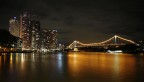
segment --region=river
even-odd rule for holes
[[[102,53],[94,52],[74,52],[64,53],[58,52],[60,53],[0,53],[0,82],[144,82],[144,54],[126,54],[122,53],[118,54]]]

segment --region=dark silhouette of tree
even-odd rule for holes
[[[10,32],[6,30],[2,29],[0,29],[0,46],[5,47],[12,47],[12,44],[17,43],[18,37],[16,37],[10,34]]]

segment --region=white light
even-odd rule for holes
[[[126,41],[130,43],[138,45],[134,42],[134,41],[123,38],[119,36],[116,35],[107,40],[97,43],[93,43],[85,44],[75,40],[75,41],[68,46],[70,48],[72,48],[75,43],[80,45],[83,46],[95,46],[102,45],[106,45],[106,43],[114,39],[118,38],[122,40]],[[111,43],[110,45],[112,45]],[[113,45],[115,45],[114,43]]]

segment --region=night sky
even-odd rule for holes
[[[9,19],[13,17],[14,16],[19,16],[20,13],[25,12],[29,12],[37,16],[37,19],[41,21],[41,28],[53,29],[57,29],[58,31],[58,36],[59,42],[68,43],[70,43],[69,44],[75,40],[78,40],[85,43],[98,42],[105,40],[115,35],[119,35],[126,38],[131,39],[135,41],[144,40],[144,3],[138,0],[131,0],[133,1],[127,0],[4,0],[4,2],[0,2],[0,11],[1,9],[0,16],[0,28],[4,29],[8,29],[8,25]]]

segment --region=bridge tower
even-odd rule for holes
[[[77,52],[78,50],[76,43],[77,45],[77,41],[75,39],[74,43],[74,47],[73,51]]]
[[[74,43],[74,47],[78,46],[77,45],[76,46],[77,42],[75,39]]]
[[[115,35],[114,38],[115,44],[117,44],[117,37],[119,36]]]

